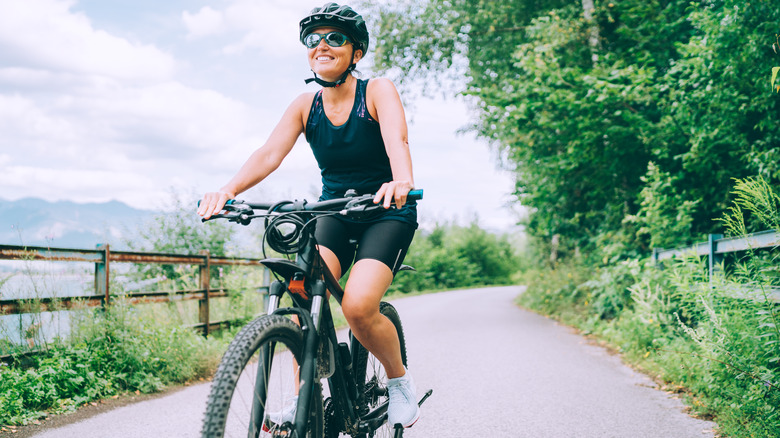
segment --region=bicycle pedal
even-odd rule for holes
[[[396,423],[394,426],[395,431],[394,436],[394,438],[401,438],[403,435],[404,428],[402,424],[400,423]]]
[[[433,391],[432,389],[429,389],[420,400],[418,403],[418,406],[421,407],[424,402],[432,395]]]

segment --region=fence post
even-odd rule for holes
[[[199,302],[199,322],[203,324],[203,332],[204,336],[208,337],[209,333],[210,318],[209,313],[210,278],[210,254],[208,250],[203,250],[199,253],[204,256],[204,260],[199,267],[200,287],[203,291],[203,298]]]
[[[724,238],[723,234],[709,234],[708,239],[708,272],[710,285],[712,286],[713,280],[715,273],[718,269],[723,260],[723,255],[719,254],[716,254],[717,246],[717,240]]]
[[[102,252],[101,255],[102,261],[95,263],[95,289],[96,295],[99,295],[103,297],[103,307],[110,305],[110,287],[109,283],[110,275],[110,269],[109,265],[110,255],[110,251],[109,244],[98,244],[96,249]]]

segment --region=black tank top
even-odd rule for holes
[[[366,99],[367,80],[358,80],[353,107],[346,123],[339,126],[333,125],[325,114],[322,99],[322,90],[318,91],[313,100],[306,126],[306,138],[310,145],[321,170],[323,188],[320,200],[324,200],[343,197],[347,190],[354,189],[360,194],[374,194],[383,183],[392,181],[392,171],[381,134],[379,123],[372,118],[367,108]],[[390,209],[374,216],[369,220],[399,220],[417,226],[416,202],[409,202],[400,210]]]
[[[346,123],[339,126],[333,125],[324,112],[321,90],[315,95],[306,126],[306,138],[312,149],[321,171],[323,187],[322,196],[325,200],[344,196],[346,190],[353,189],[360,194],[373,194],[386,182],[392,181],[392,172],[381,134],[379,123],[370,116],[366,103],[366,90],[368,81],[358,80],[353,107]]]

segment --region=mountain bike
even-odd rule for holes
[[[263,251],[267,247],[289,258],[266,258],[261,262],[278,278],[270,284],[267,312],[244,327],[230,344],[213,379],[202,429],[202,437],[242,436],[255,437],[338,438],[342,432],[352,437],[402,437],[402,425],[387,425],[388,396],[386,375],[382,364],[349,333],[349,342],[339,342],[328,298],[328,292],[340,303],[345,292],[319,255],[314,235],[317,219],[327,215],[339,215],[351,218],[365,217],[384,207],[373,204],[373,195],[358,196],[350,190],[344,198],[316,202],[286,201],[270,204],[230,200],[222,212],[209,219],[222,218],[245,225],[258,218],[264,219]],[[392,304],[382,301],[379,311],[392,322],[399,337],[403,364],[407,365],[405,340],[400,318]],[[409,192],[408,200],[422,200],[422,190]],[[432,394],[430,389],[417,404],[421,404]],[[414,270],[408,266],[402,266],[401,270]]]

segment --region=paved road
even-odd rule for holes
[[[406,438],[510,437],[655,438],[688,438],[713,437],[714,423],[695,419],[685,414],[681,403],[662,391],[648,378],[633,371],[603,349],[589,344],[569,329],[513,305],[513,299],[522,291],[518,286],[450,292],[395,300],[407,332],[410,367],[420,390],[434,388],[434,395],[425,403],[421,421],[405,433]],[[209,386],[204,384],[190,387],[161,398],[123,407],[71,425],[37,434],[39,438],[146,437],[197,437]]]

